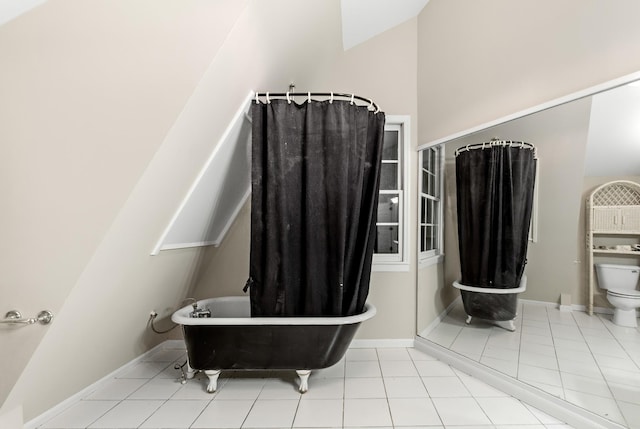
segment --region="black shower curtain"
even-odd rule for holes
[[[536,160],[532,149],[506,145],[493,145],[486,148],[472,149],[460,152],[456,157],[456,163],[458,234],[461,268],[461,283],[470,286],[494,288],[517,288],[525,267],[535,179]]]
[[[252,188],[250,275],[251,316],[340,316],[357,314],[363,311],[368,292],[375,233],[385,116],[382,112],[375,113],[347,101],[290,103],[285,100],[271,100],[270,104],[252,104]]]

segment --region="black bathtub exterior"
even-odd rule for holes
[[[509,294],[482,293],[460,290],[465,311],[469,316],[494,321],[506,321],[513,320],[517,314],[517,293]]]
[[[193,369],[201,370],[245,369],[309,370],[326,368],[336,364],[344,355],[361,323],[338,325],[186,325],[182,326],[188,354],[189,364]]]

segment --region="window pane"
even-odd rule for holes
[[[426,207],[427,203],[427,199],[425,198],[421,198],[421,215],[420,222],[423,223],[427,223]]]
[[[384,134],[383,155],[383,159],[388,160],[398,160],[398,149],[399,131],[385,131]]]
[[[399,198],[398,194],[381,194],[379,198],[378,209],[378,213],[377,222],[392,222],[396,223],[399,222]]]
[[[394,190],[399,189],[397,177],[398,173],[398,165],[395,163],[383,163],[381,167],[381,177],[380,190]]]
[[[398,226],[378,226],[376,239],[375,248],[374,252],[384,254],[398,254],[398,246],[399,242],[398,237]]]
[[[432,224],[435,223],[434,220],[433,200],[427,200],[426,205],[426,222],[424,223],[428,223]]]
[[[429,171],[429,158],[430,160],[429,153],[429,149],[422,151],[422,168],[428,171]]]
[[[434,227],[429,226],[425,226],[427,227],[424,227],[424,232],[425,242],[423,251],[433,250],[435,248],[434,245],[433,241],[434,233]]]
[[[421,237],[422,237],[420,241],[421,241],[420,251],[422,251],[422,252],[427,250],[426,245],[426,226],[422,226],[421,229]]]
[[[428,174],[429,177],[428,182],[429,180],[428,194],[432,196],[436,196],[436,179],[434,175]]]

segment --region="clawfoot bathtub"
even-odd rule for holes
[[[517,314],[517,295],[526,290],[527,278],[523,273],[519,286],[520,287],[508,289],[477,287],[462,284],[458,281],[452,282],[455,288],[460,289],[465,311],[468,316],[465,323],[470,324],[472,317],[492,321],[497,325],[506,329],[512,332],[516,330],[514,320]]]
[[[211,310],[211,317],[194,318],[189,316],[193,309],[189,304],[172,314],[172,321],[182,326],[188,358],[187,378],[193,378],[196,371],[203,371],[210,380],[206,390],[211,393],[217,390],[217,380],[222,370],[266,370],[296,370],[300,380],[299,391],[304,394],[308,389],[308,379],[311,371],[332,366],[343,357],[360,324],[374,316],[376,312],[375,306],[367,303],[364,312],[358,315],[342,317],[251,317],[249,296],[215,298],[198,301],[198,308]]]

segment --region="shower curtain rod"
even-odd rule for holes
[[[255,100],[257,104],[259,101],[259,97],[265,97],[267,103],[270,103],[270,97],[286,97],[288,102],[291,103],[291,98],[305,96],[310,102],[312,96],[329,97],[331,103],[335,97],[346,98],[350,99],[352,105],[355,99],[369,103],[369,107],[377,114],[380,110],[378,105],[370,99],[353,94],[329,92],[306,92],[308,93],[298,92],[275,93],[267,92],[263,93],[255,92]]]
[[[461,153],[472,150],[489,148],[495,146],[503,146],[516,147],[516,148],[532,150],[535,158],[537,159],[536,147],[531,144],[521,141],[501,140],[493,139],[489,142],[471,144],[461,147],[455,150],[455,158]]]

